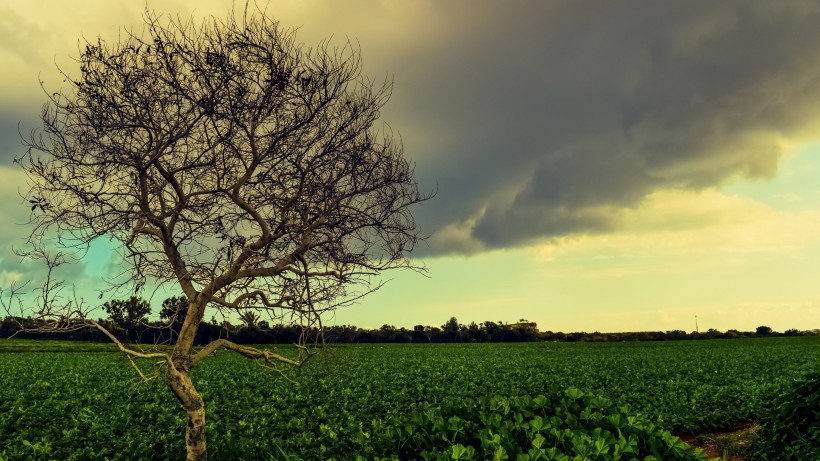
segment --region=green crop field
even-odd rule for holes
[[[356,345],[332,347],[297,373],[282,375],[229,352],[221,352],[197,368],[193,376],[207,403],[208,452],[211,459],[370,459],[385,458],[557,460],[608,459],[701,459],[664,430],[698,432],[725,428],[739,421],[761,419],[768,403],[800,374],[820,364],[820,344],[812,337],[736,340],[713,340],[688,342]],[[161,381],[141,382],[129,362],[107,345],[0,339],[0,460],[57,459],[184,459],[184,412]]]

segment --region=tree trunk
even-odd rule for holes
[[[186,440],[187,461],[203,461],[207,460],[205,425],[205,407],[201,396],[196,390],[190,377],[190,356],[173,356],[172,364],[168,366],[166,375],[168,384],[181,403],[187,413]]]
[[[206,446],[205,421],[205,410],[203,405],[199,409],[193,410],[186,410],[188,419],[186,429],[186,461],[204,461],[207,459]]]

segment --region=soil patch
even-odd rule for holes
[[[741,421],[735,423],[728,429],[720,431],[702,433],[698,434],[680,433],[675,434],[690,446],[702,448],[710,458],[718,458],[724,461],[747,461],[751,459],[749,451],[751,443],[760,427],[753,421]]]

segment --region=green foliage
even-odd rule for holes
[[[0,338],[0,353],[42,352],[69,352],[73,353],[92,352],[115,352],[118,350],[116,345],[111,342],[87,342],[60,340],[55,340],[8,338]],[[49,338],[49,336],[41,336],[42,337]]]
[[[535,447],[560,460],[559,453],[572,459],[584,450],[606,449],[605,459],[613,459],[618,442],[633,438],[648,460],[679,445],[663,432],[675,429],[704,430],[766,415],[766,403],[798,375],[807,363],[820,361],[820,349],[810,337],[648,343],[574,343],[367,345],[333,347],[287,379],[231,352],[223,351],[194,368],[194,381],[205,399],[209,458],[222,460],[255,459],[328,460],[419,458],[408,454],[427,450],[434,459],[446,455],[453,459],[494,459],[525,459]],[[22,352],[0,354],[0,457],[7,460],[184,459],[184,411],[161,380],[143,384],[122,355],[76,343],[76,353],[67,342],[0,340],[0,353],[20,344]],[[139,362],[147,373],[154,362]],[[51,352],[35,352],[35,342]],[[564,434],[560,443],[551,430]],[[627,420],[627,429],[615,428]]]
[[[452,317],[443,325],[442,326],[442,330],[446,332],[452,333],[456,333],[460,330],[460,326],[456,317]]]
[[[820,369],[801,375],[789,388],[773,401],[773,405],[763,416],[759,433],[754,446],[755,458],[760,460],[797,461],[820,459]]]
[[[767,335],[772,334],[772,330],[770,327],[766,326],[758,326],[756,329],[756,334],[763,336]]]
[[[120,326],[126,327],[130,327],[142,322],[147,321],[147,317],[151,311],[150,304],[145,300],[132,295],[128,300],[114,300],[107,302],[102,306],[112,322]]]
[[[519,461],[622,460],[640,459],[675,460],[708,460],[701,449],[693,449],[643,415],[636,413],[627,406],[616,406],[608,399],[586,394],[578,389],[570,388],[564,391],[552,389],[546,395],[513,397],[499,396],[483,397],[474,403],[466,402],[461,405],[415,412],[389,426],[381,427],[374,423],[374,432],[379,435],[373,442],[372,452],[391,454],[403,459],[446,460],[515,460]]]
[[[178,404],[162,383],[138,385],[131,367],[115,353],[20,352],[12,354],[0,354],[0,382],[3,396],[0,400],[0,456],[10,460],[34,460],[171,459],[184,457],[184,440],[179,429],[184,427],[184,413],[178,410]]]
[[[162,307],[159,314],[160,319],[166,321],[170,322],[174,325],[182,325],[186,317],[189,304],[188,299],[184,296],[177,296],[165,299],[162,304]]]

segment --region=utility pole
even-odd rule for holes
[[[695,315],[696,331],[696,333],[699,333],[699,331],[697,315]]]

